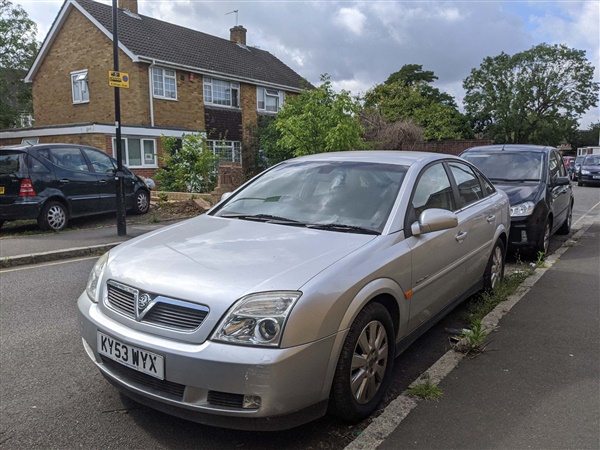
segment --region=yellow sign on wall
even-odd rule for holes
[[[124,88],[129,88],[129,74],[123,72],[109,71],[109,86],[113,87]]]

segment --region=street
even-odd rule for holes
[[[19,267],[0,271],[0,447],[8,449],[35,448],[172,448],[199,448],[224,449],[239,448],[342,449],[368,424],[350,426],[328,417],[289,431],[272,433],[242,432],[209,427],[178,419],[137,404],[122,396],[105,381],[83,350],[77,321],[76,300],[85,287],[88,275],[97,258],[82,259]],[[411,346],[396,362],[394,380],[384,402],[389,403],[449,348],[448,334],[445,329],[463,326],[460,306]],[[600,189],[575,187],[574,225],[584,216],[597,215],[599,209]],[[551,241],[551,252],[559,247],[568,237],[555,235]]]

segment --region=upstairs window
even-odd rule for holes
[[[231,82],[212,78],[204,77],[204,103],[209,104],[239,108],[240,104],[240,85],[236,82]]]
[[[261,87],[257,87],[257,107],[258,111],[277,113],[281,108],[283,104],[284,96],[284,92],[274,89],[270,89]]]
[[[153,96],[156,98],[160,98],[176,100],[177,98],[176,70],[165,69],[157,67],[153,67],[152,71],[153,85]]]
[[[71,72],[72,98],[74,104],[85,103],[89,102],[88,72],[86,68],[86,70]]]

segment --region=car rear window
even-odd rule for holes
[[[26,172],[26,167],[24,157],[24,153],[20,152],[2,152],[0,155],[0,174],[5,175],[11,174],[20,175],[24,175]]]

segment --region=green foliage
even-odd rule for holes
[[[432,71],[423,71],[421,65],[412,64],[403,66],[399,71],[389,76],[385,83],[376,86],[365,94],[365,109],[379,112],[388,123],[393,123],[403,121],[412,121],[424,127],[423,139],[430,140],[459,139],[472,137],[472,132],[466,117],[459,112],[453,97],[428,84],[437,79]]]
[[[466,93],[464,101],[466,111],[471,117],[476,130],[484,132],[497,143],[510,143],[558,145],[562,139],[573,135],[576,130],[578,119],[588,110],[598,104],[599,83],[593,81],[594,66],[585,58],[585,51],[569,48],[565,45],[541,44],[530,49],[511,56],[503,52],[499,56],[485,58],[479,69],[473,69],[463,83]]]
[[[467,354],[472,353],[478,354],[485,350],[485,345],[488,335],[487,330],[483,327],[482,320],[478,318],[472,321],[469,329],[465,329],[460,336],[460,341],[455,347],[456,350]]]
[[[180,146],[177,138],[162,136],[163,157],[160,158],[164,168],[158,169],[155,176],[160,186],[160,190],[180,192],[211,192],[217,185],[217,170],[219,157],[214,155],[211,150],[207,149],[205,137],[200,134],[188,134],[183,136]]]
[[[269,162],[282,158],[326,152],[349,150],[360,148],[364,145],[361,135],[363,130],[359,122],[357,114],[360,108],[358,100],[352,98],[348,91],[334,92],[328,75],[321,75],[322,84],[318,88],[310,90],[303,90],[299,95],[288,97],[282,109],[278,114],[273,124],[274,129],[266,129],[271,136],[270,143],[264,149]],[[279,136],[274,146],[272,139],[278,132]]]
[[[21,81],[25,76],[37,53],[38,45],[36,38],[37,29],[36,25],[28,16],[24,9],[18,5],[14,6],[9,0],[0,0],[0,129],[20,126],[20,114],[30,114],[32,109],[31,86]]]
[[[429,373],[426,372],[421,378],[422,381],[419,383],[413,383],[407,391],[408,394],[422,399],[433,399],[437,400],[443,396],[443,392],[439,386],[431,382]]]
[[[571,144],[572,148],[575,149],[582,147],[593,146],[597,146],[600,141],[600,121],[590,124],[587,130],[576,130],[571,136],[567,137],[567,141]]]
[[[248,137],[244,143],[244,167],[247,179],[259,173],[263,170],[270,166],[294,157],[293,150],[283,148],[278,145],[278,141],[281,136],[275,125],[276,116],[270,115],[259,115],[256,123],[247,127]]]

